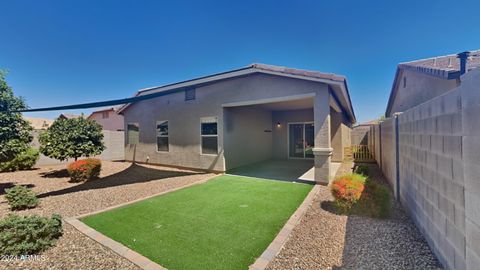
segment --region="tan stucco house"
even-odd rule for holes
[[[120,131],[124,131],[124,124],[123,115],[117,114],[115,108],[108,108],[106,109],[98,110],[91,113],[87,118],[95,121],[99,124],[101,125],[103,130]]]
[[[223,172],[250,164],[267,160],[309,160],[314,168],[314,178],[315,182],[328,183],[330,178],[331,162],[343,160],[343,148],[350,145],[350,127],[356,121],[347,86],[346,78],[339,75],[260,64],[253,64],[247,67],[168,85],[143,89],[137,92],[136,96],[158,93],[158,97],[125,105],[117,111],[124,116],[125,126],[125,156],[126,160]]]
[[[456,54],[435,57],[407,62],[398,64],[391,92],[386,111],[386,117],[390,117],[397,112],[402,112],[443,94],[459,86],[460,84],[460,76],[470,70],[480,67],[480,59],[477,55],[480,53],[480,49],[475,51],[469,51]]]

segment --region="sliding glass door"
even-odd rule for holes
[[[314,127],[313,123],[290,123],[288,126],[288,140],[289,158],[313,158],[314,136]]]

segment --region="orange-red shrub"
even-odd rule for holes
[[[71,180],[75,182],[82,181],[90,180],[99,176],[101,169],[101,162],[99,159],[87,158],[88,159],[79,160],[69,164],[67,169],[70,176]]]
[[[365,188],[366,177],[362,175],[358,174],[348,174],[339,177],[332,182],[331,189],[333,195],[338,205],[344,208],[349,208],[359,200]]]

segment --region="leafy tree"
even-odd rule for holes
[[[87,119],[83,117],[68,119],[58,119],[44,132],[39,136],[40,146],[40,152],[49,157],[63,161],[73,157],[76,161],[80,157],[88,157],[98,155],[104,150],[102,127],[93,120]]]
[[[33,129],[28,121],[25,120],[20,113],[8,112],[26,109],[28,108],[23,98],[14,96],[12,88],[8,86],[5,80],[6,72],[1,70],[0,71],[0,162],[7,162],[12,160],[21,153],[27,151],[29,144],[33,138],[31,134]]]

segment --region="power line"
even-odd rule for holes
[[[181,91],[184,89],[172,89],[174,90],[163,91],[155,93],[149,94],[128,98],[96,102],[86,103],[60,106],[39,108],[19,110],[7,111],[9,110],[0,110],[0,112],[5,113],[12,112],[10,113],[19,112],[31,112],[52,111],[65,110],[80,109],[93,108],[111,106],[116,105],[120,105],[130,103],[134,103],[139,101],[146,100],[154,98],[175,92]]]

